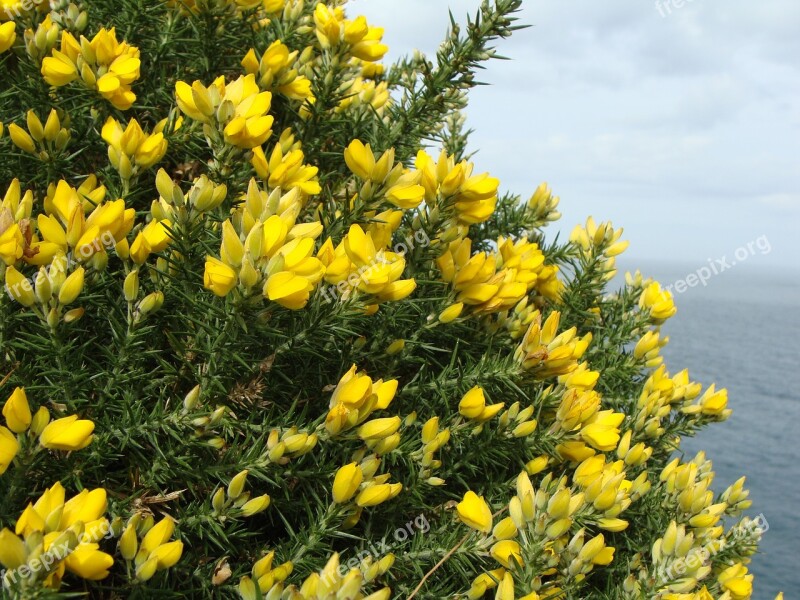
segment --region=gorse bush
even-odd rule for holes
[[[564,242],[543,234],[560,200],[543,184],[526,200],[498,192],[499,184],[469,154],[462,110],[478,69],[515,29],[520,0],[487,1],[463,26],[454,22],[434,61],[418,53],[385,67],[382,29],[345,12],[341,2],[316,4],[299,0],[116,0],[79,4],[0,0],[0,197],[0,393],[4,423],[0,428],[0,560],[6,597],[194,598],[297,599],[480,598],[747,599],[753,591],[747,564],[762,532],[761,523],[740,515],[750,504],[741,479],[720,494],[713,492],[711,463],[702,455],[682,457],[680,439],[729,415],[726,390],[703,389],[683,370],[671,376],[662,363],[660,326],[676,312],[671,295],[637,273],[610,291],[623,230],[589,219]]]

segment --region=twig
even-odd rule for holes
[[[471,535],[471,531],[463,537],[455,546],[446,553],[434,567],[427,572],[408,598],[406,600],[411,600],[421,589],[424,585],[427,579],[452,556],[469,537]]]

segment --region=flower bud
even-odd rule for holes
[[[41,267],[35,278],[35,294],[37,299],[41,304],[46,305],[52,297],[52,287],[46,271],[44,267]]]
[[[63,319],[66,324],[69,324],[78,320],[85,314],[85,310],[82,306],[68,311],[64,314]]]
[[[229,498],[234,499],[238,498],[244,490],[248,473],[246,469],[238,473],[230,482],[227,489],[227,494]]]
[[[44,429],[48,424],[50,420],[50,414],[46,407],[41,406],[33,416],[31,421],[30,430],[35,436],[39,436]]]
[[[137,306],[137,312],[142,316],[155,312],[163,305],[164,299],[164,294],[160,290],[147,295],[141,300]]]
[[[5,275],[6,290],[9,296],[24,306],[28,307],[33,306],[36,300],[34,292],[29,280],[12,265],[7,267]]]
[[[82,291],[84,284],[84,277],[85,271],[83,267],[78,267],[75,271],[68,276],[60,288],[58,295],[58,300],[60,305],[64,306],[68,305],[75,301]]]
[[[139,278],[138,269],[133,269],[125,278],[123,287],[124,295],[127,302],[134,302],[138,296],[139,290]]]
[[[245,518],[261,512],[269,506],[271,499],[267,494],[265,494],[249,500],[242,506],[242,513]]]
[[[132,561],[138,551],[138,540],[135,527],[133,524],[129,524],[125,529],[118,543],[121,555],[127,561]]]
[[[199,384],[198,384],[188,392],[184,398],[184,403],[183,401],[184,408],[187,412],[191,411],[196,407],[200,394],[201,389]]]

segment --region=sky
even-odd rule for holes
[[[736,254],[759,268],[798,267],[797,235],[800,224],[800,4],[794,0],[725,0],[638,0],[631,2],[556,0],[525,0],[518,22],[532,26],[497,44],[498,52],[512,60],[489,62],[478,78],[489,85],[471,90],[466,124],[475,131],[471,139],[476,173],[487,171],[500,178],[502,189],[529,197],[537,185],[546,180],[561,199],[562,221],[555,227],[566,234],[589,215],[625,228],[623,238],[631,241],[626,259],[677,261],[700,266],[722,258],[734,263]],[[390,61],[419,48],[432,58],[449,25],[448,7],[460,23],[477,10],[480,0],[354,0],[346,5],[349,18],[364,13],[371,24],[384,26]]]

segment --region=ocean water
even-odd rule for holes
[[[710,426],[694,438],[686,439],[682,446],[689,458],[702,449],[713,462],[716,474],[713,489],[718,494],[742,475],[746,475],[753,506],[747,513],[754,517],[762,514],[770,526],[749,568],[755,575],[754,600],[773,600],[778,591],[784,591],[786,600],[800,598],[800,562],[796,536],[800,531],[800,505],[800,452],[798,444],[800,428],[800,272],[761,268],[754,257],[751,264],[741,264],[681,293],[673,292],[679,312],[663,326],[671,341],[662,351],[671,374],[687,367],[693,381],[727,388],[733,415],[728,421]],[[664,285],[677,282],[704,265],[646,262],[635,264],[645,276],[653,277]],[[629,264],[621,264],[621,271],[631,268]]]

